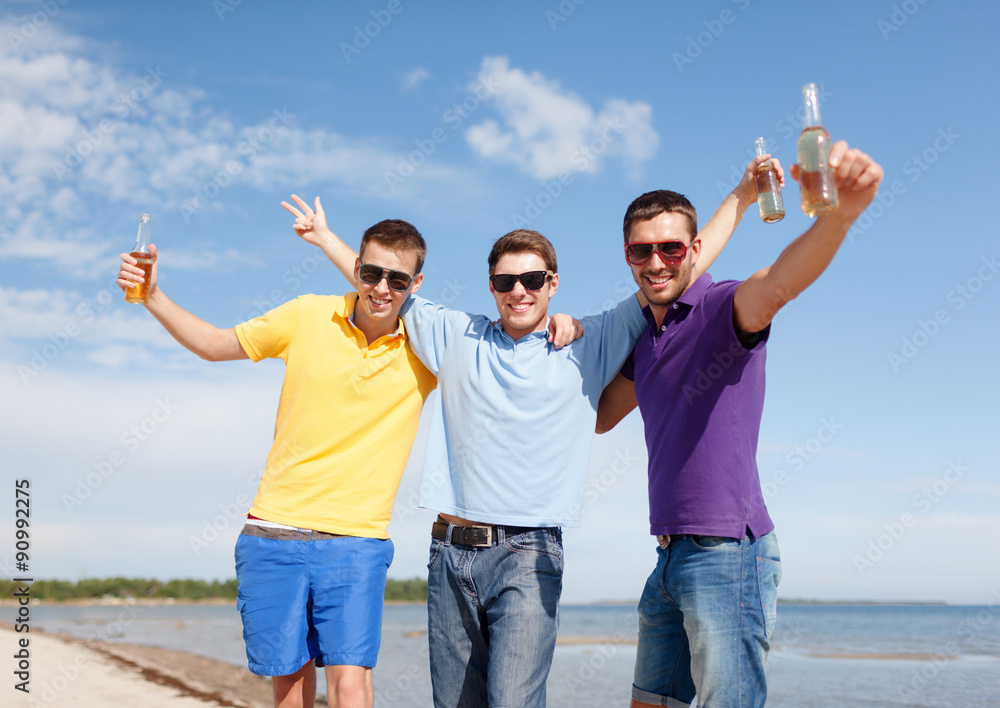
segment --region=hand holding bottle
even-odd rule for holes
[[[754,176],[757,198],[761,219],[766,223],[774,223],[781,220],[785,214],[781,190],[783,183],[783,177],[774,167],[778,160],[770,160],[765,138],[760,137],[755,140],[756,158],[754,162],[756,166]],[[780,172],[780,164],[777,168]]]
[[[845,141],[839,141],[832,146],[829,156],[829,164],[838,195],[839,206],[833,216],[854,222],[874,200],[884,175],[883,169],[871,156],[849,146]],[[803,171],[799,165],[793,165],[791,171],[793,178],[801,183]]]
[[[150,266],[148,272],[133,254],[121,253],[120,257],[122,261],[116,283],[125,293],[127,302],[145,304],[154,293],[156,289],[157,275],[157,267],[156,248],[155,244],[148,244],[148,255],[150,259]],[[137,299],[133,293],[137,291],[145,293],[142,299]]]

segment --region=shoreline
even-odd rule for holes
[[[5,683],[0,695],[7,697],[2,704],[27,707],[70,704],[84,708],[103,708],[111,705],[131,708],[203,708],[207,705],[223,706],[227,708],[269,708],[273,703],[270,680],[225,662],[185,652],[150,646],[82,639],[63,633],[51,634],[33,627],[29,634],[30,673],[29,694],[14,689],[14,680]],[[0,669],[9,677],[15,669],[13,655],[23,634],[17,634],[11,625],[0,622],[0,645],[9,668]]]
[[[122,606],[158,607],[171,606],[214,606],[235,605],[237,598],[207,598],[194,600],[182,598],[136,598],[104,597],[102,598],[78,598],[63,600],[32,598],[30,602],[31,607],[48,606],[77,606],[81,607]],[[953,604],[941,601],[859,601],[778,599],[778,607],[822,606],[837,607],[979,607],[980,605]],[[619,607],[636,606],[638,601],[621,600],[621,601],[569,602],[559,603],[564,607]],[[397,606],[426,605],[426,600],[385,600],[384,606]],[[16,607],[18,603],[17,599],[0,598],[0,607]]]

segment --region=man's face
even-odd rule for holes
[[[496,300],[497,307],[505,332],[516,340],[529,333],[544,330],[547,324],[549,299],[556,292],[558,285],[558,274],[554,274],[539,290],[527,290],[521,282],[517,281],[510,292],[503,293],[496,291],[491,282],[490,289]],[[547,271],[544,260],[537,254],[529,252],[503,254],[497,262],[494,274],[510,274],[514,275],[534,271]]]
[[[382,329],[395,328],[400,309],[408,294],[417,290],[423,278],[422,274],[415,275],[412,280],[408,289],[404,291],[398,291],[389,287],[388,279],[384,277],[376,284],[368,284],[360,279],[359,272],[361,263],[374,265],[384,269],[402,271],[412,276],[416,267],[417,257],[415,253],[392,250],[372,240],[367,244],[355,265],[354,278],[359,297],[355,310],[355,324],[363,330],[368,324]]]
[[[677,300],[690,284],[693,270],[701,245],[700,240],[691,241],[692,237],[688,229],[688,220],[681,214],[670,212],[664,212],[651,219],[634,222],[631,227],[629,243],[655,243],[669,241],[680,241],[689,247],[683,260],[675,265],[664,261],[661,254],[655,250],[649,260],[642,264],[636,265],[629,262],[635,280],[640,290],[652,306],[665,307]]]

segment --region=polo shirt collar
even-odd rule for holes
[[[334,321],[347,321],[351,327],[358,329],[352,320],[353,314],[360,295],[356,292],[350,292],[341,297],[335,307],[331,319]],[[405,337],[405,327],[401,318],[397,318],[397,327],[396,332],[387,336],[392,337]]]
[[[711,276],[706,272],[697,278],[675,302],[675,308],[677,303],[685,305],[690,309],[699,304],[713,283]],[[643,309],[643,314],[651,326],[651,331],[655,332],[657,328],[654,316],[649,305],[646,305]]]
[[[704,297],[713,282],[711,276],[706,272],[699,276],[678,299],[677,302],[693,307],[699,303]]]
[[[500,335],[508,340],[512,343],[516,343],[514,339],[504,330],[502,318],[498,318],[497,320],[490,322]],[[544,329],[524,335],[519,341],[538,336],[544,336],[547,340],[548,336],[548,327],[551,316],[546,317],[546,324]]]

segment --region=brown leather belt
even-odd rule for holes
[[[499,542],[499,530],[503,528],[505,537],[538,530],[540,527],[527,527],[500,525],[488,525],[462,526],[452,525],[442,521],[435,521],[432,526],[432,538],[442,541],[446,541],[448,537],[448,530],[451,526],[451,544],[475,547],[489,547]]]

